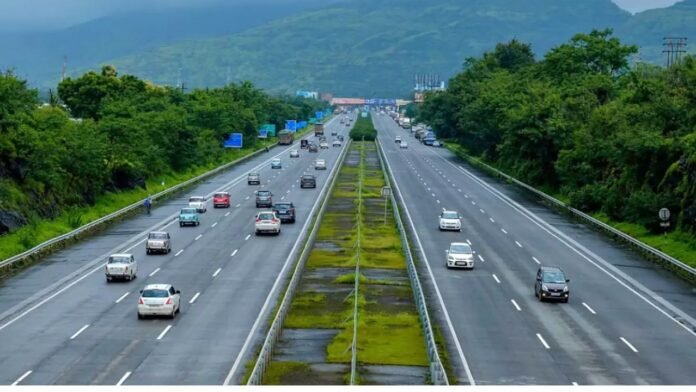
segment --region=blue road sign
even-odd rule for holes
[[[286,122],[286,126],[285,128],[290,131],[296,131],[297,129],[297,121],[295,120],[287,120]]]
[[[324,112],[318,111],[320,112],[316,112],[315,115],[317,119],[323,119],[324,115]]]
[[[241,133],[232,133],[224,143],[223,146],[226,148],[242,148],[243,146],[243,134]]]
[[[268,136],[268,130],[266,129],[261,129],[260,128],[258,137],[262,139],[266,139]]]

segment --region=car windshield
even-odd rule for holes
[[[167,239],[167,234],[165,233],[150,233],[148,238],[151,239],[158,239],[160,240]]]
[[[205,198],[201,197],[191,197],[189,200],[189,202],[201,202],[205,201]]]
[[[129,263],[130,259],[129,257],[125,256],[110,256],[108,260],[108,263],[111,264],[116,264]]]
[[[147,298],[165,298],[169,297],[169,293],[167,290],[157,289],[148,289],[143,291],[142,296],[142,297]]]
[[[229,196],[228,194],[222,193],[217,193],[213,196],[216,198],[225,198]]]
[[[543,275],[543,279],[542,279],[544,283],[554,283],[558,284],[567,282],[566,281],[566,279],[563,273],[559,271],[548,271],[550,272],[545,272]]]
[[[457,254],[468,254],[472,253],[471,248],[468,244],[458,244],[456,245],[452,245],[450,248],[450,253]]]
[[[181,214],[195,214],[196,212],[196,210],[191,208],[185,208],[181,210]]]
[[[447,219],[458,219],[458,213],[456,212],[445,212],[442,214],[442,218]]]
[[[270,213],[261,213],[263,214],[259,214],[259,219],[262,220],[270,220],[274,219],[274,215]]]

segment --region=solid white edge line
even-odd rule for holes
[[[74,340],[77,337],[85,330],[90,326],[90,324],[86,324],[81,328],[74,334],[70,337],[70,340]]]
[[[190,299],[189,304],[193,304],[197,299],[200,295],[202,293],[198,292]]]
[[[162,340],[164,337],[169,331],[172,327],[172,325],[167,325],[163,331],[160,334],[157,338],[156,340]]]
[[[638,353],[639,351],[627,340],[623,337],[620,337],[620,340],[628,346],[633,352]]]
[[[596,314],[596,312],[588,305],[584,302],[582,302],[582,305],[589,311],[593,314]]]
[[[404,211],[412,229],[420,252],[425,262],[423,263],[428,271],[437,297],[443,312],[446,321],[459,355],[461,361],[463,365],[469,381],[470,385],[475,386],[476,384],[466,358],[446,307],[438,285],[427,257],[425,253],[424,248],[416,230],[415,229],[415,225],[413,221],[408,208],[404,202]],[[401,200],[404,200],[403,196],[395,176],[394,177],[394,187]],[[391,166],[389,162],[389,156],[384,151],[380,142],[379,147],[383,154],[387,165]]]
[[[120,303],[121,301],[127,297],[130,293],[131,292],[127,292],[124,294],[115,301],[116,304]]]
[[[515,300],[513,299],[510,300],[511,302],[517,310],[518,311],[522,311],[522,310]]]
[[[24,373],[24,374],[11,384],[11,386],[15,386],[22,382],[25,379],[34,371],[30,370]]]
[[[212,276],[215,277],[221,272],[222,268],[218,268],[213,274]]]
[[[129,376],[133,373],[129,371],[127,372],[122,377],[117,383],[116,386],[121,386],[129,377]]]
[[[151,277],[154,276],[156,273],[160,271],[160,267],[157,268],[147,276]]]
[[[492,274],[492,276],[497,283],[500,284],[501,282],[496,275],[497,274]]]
[[[178,251],[175,255],[175,257],[180,255],[184,250],[185,249],[182,249]]]
[[[242,361],[255,334],[270,304],[271,300],[281,281],[285,276],[285,272],[291,262],[291,256],[299,245],[299,236],[289,253],[284,264],[268,294],[264,303],[247,337],[222,385],[229,385]],[[315,211],[321,200],[318,196],[310,212],[310,217]],[[301,230],[306,231],[311,220],[307,218]],[[337,164],[332,169],[333,175],[337,175]],[[330,181],[325,181],[321,192],[327,187]],[[341,148],[345,149],[347,144]]]
[[[544,339],[541,334],[537,333],[536,334],[537,338],[539,339],[546,349],[550,349],[550,347]]]

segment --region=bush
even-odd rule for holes
[[[371,117],[369,115],[365,118],[359,117],[349,135],[353,141],[358,141],[362,140],[369,141],[373,141],[376,139],[377,133],[372,123]]]

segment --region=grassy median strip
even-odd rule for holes
[[[428,361],[422,333],[406,269],[406,263],[390,202],[380,195],[385,182],[374,142],[354,142],[340,171],[303,274],[298,290],[292,302],[279,346],[274,355],[264,380],[264,384],[346,384],[350,377],[351,345],[353,334],[354,285],[356,277],[360,282],[358,297],[358,330],[357,337],[359,383],[378,384],[385,382],[384,372],[402,384],[422,384],[427,382]],[[360,275],[355,277],[358,248],[357,226],[361,223]],[[362,214],[358,214],[358,185],[362,175]],[[373,365],[379,365],[379,378],[373,370]]]

